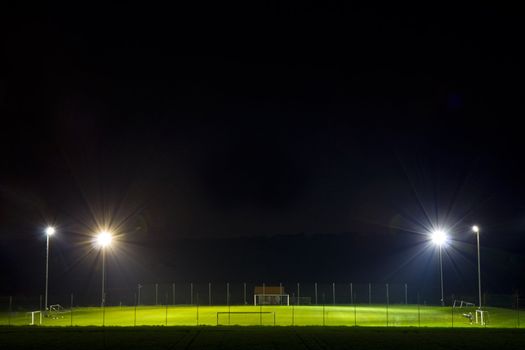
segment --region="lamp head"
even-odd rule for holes
[[[55,231],[54,227],[50,226],[48,226],[45,230],[46,235],[48,236],[52,236],[55,232]]]
[[[479,227],[477,225],[473,225],[475,226],[472,226],[472,231],[476,233],[479,233]]]
[[[106,231],[102,231],[96,235],[96,243],[102,248],[104,248],[110,245],[112,241],[112,236],[110,232]]]
[[[447,233],[441,230],[437,230],[432,232],[431,237],[432,241],[435,245],[442,246],[447,243],[448,238]]]

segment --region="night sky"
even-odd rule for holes
[[[202,281],[333,281],[438,283],[437,263],[431,249],[422,255],[431,227],[447,229],[456,242],[445,259],[449,289],[475,293],[475,238],[469,231],[473,224],[481,225],[485,288],[498,294],[525,287],[522,271],[525,267],[525,170],[523,166],[524,58],[521,53],[523,22],[515,9],[438,4],[433,7],[383,7],[323,6],[309,1],[292,6],[260,3],[238,6],[157,7],[133,5],[6,7],[1,11],[0,126],[0,271],[3,276],[0,293],[40,293],[43,284],[46,224],[54,224],[58,232],[51,251],[52,290],[99,288],[97,255],[88,242],[98,229],[106,226],[116,231],[120,247],[108,265],[113,278],[108,287],[130,287],[139,282]]]

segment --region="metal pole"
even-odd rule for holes
[[[243,286],[243,291],[244,301],[244,305],[248,304],[247,303],[247,295],[246,284],[244,281]]]
[[[479,228],[476,233],[477,233],[477,249],[478,275],[478,279],[479,299],[479,308],[480,310],[482,306],[481,289],[481,285],[480,266],[480,247]]]
[[[138,284],[138,295],[137,304],[140,304],[140,291],[142,287],[142,285]]]
[[[389,285],[387,282],[386,287],[386,297],[387,301],[386,306],[386,325],[388,328],[389,324],[389,313],[388,315],[389,307]]]
[[[134,326],[136,326],[136,320],[137,310],[137,306],[138,302],[137,295],[134,295],[135,306],[134,307]]]
[[[228,325],[230,325],[231,321],[231,314],[230,299],[229,282],[227,282],[226,285],[227,296],[228,314]]]
[[[442,248],[440,244],[439,248],[439,252],[440,270],[441,288],[441,306],[444,306],[444,299],[443,280],[443,276],[442,257]]]
[[[158,283],[156,283],[155,286],[155,305],[158,305]]]
[[[102,248],[102,277],[101,296],[101,306],[104,307],[105,303],[105,250],[106,249]],[[46,309],[47,307],[47,300],[46,302]]]
[[[316,281],[314,285],[315,297],[315,303],[317,306],[318,302],[318,292],[317,287],[317,283]]]
[[[166,302],[165,319],[165,324],[167,327],[168,323],[168,293],[166,293],[165,298]]]
[[[407,285],[405,282],[405,305],[409,304],[408,303],[408,296],[407,289]]]
[[[102,248],[102,297],[101,295],[102,302],[101,300],[103,316],[102,321],[102,326],[105,326],[105,250],[106,249]]]
[[[71,295],[70,312],[70,326],[73,326],[73,297],[74,297],[72,293]]]
[[[11,325],[11,321],[12,305],[12,296],[9,296],[9,301],[8,318],[8,324],[9,326]]]
[[[300,305],[300,285],[301,284],[297,283],[297,305]]]
[[[175,305],[175,283],[172,283],[172,305]]]
[[[333,296],[333,305],[335,305],[335,282],[333,282],[332,286],[333,294],[332,292]]]
[[[209,304],[211,306],[212,299],[211,298],[211,282],[209,282],[208,286]]]
[[[190,304],[193,305],[193,283],[190,283]]]
[[[350,298],[351,304],[354,304],[353,297],[353,283],[350,283]]]
[[[230,295],[229,286],[229,282],[226,283],[227,304],[229,307],[230,303]]]
[[[371,283],[369,283],[369,304],[371,304]]]
[[[420,300],[419,291],[417,294],[417,299],[418,315],[418,327],[421,327],[421,322],[420,305]]]
[[[47,312],[48,306],[48,277],[49,257],[49,234],[46,234],[47,237],[46,242],[46,272],[45,291],[45,309]]]

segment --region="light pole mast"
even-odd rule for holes
[[[105,254],[105,249],[102,249],[102,277],[101,302],[101,306],[104,307],[105,305]]]
[[[479,296],[478,294],[479,300],[479,309],[481,309],[482,305],[481,284],[480,263],[480,242],[479,231],[480,231],[478,226],[474,225],[472,228],[473,232],[475,232],[477,237],[477,258],[478,278],[478,290]]]
[[[440,270],[440,278],[441,284],[440,282],[441,288],[441,306],[444,306],[444,296],[443,279],[443,275],[442,256],[442,247],[440,244],[439,248],[439,252]]]
[[[448,237],[447,233],[441,230],[436,230],[432,232],[431,237],[433,243],[438,246],[439,252],[440,275],[441,298],[441,306],[444,306],[444,298],[443,277],[443,269],[442,254],[442,250],[443,246],[447,243],[448,239]]]
[[[46,235],[46,263],[45,284],[45,309],[43,310],[47,311],[48,309],[48,287],[49,267],[49,256],[50,236],[55,233],[55,229],[53,227],[49,226],[50,227],[47,227],[45,231]]]

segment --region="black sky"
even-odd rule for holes
[[[468,228],[474,223],[480,224],[498,250],[523,256],[524,203],[522,126],[524,93],[521,42],[523,22],[515,9],[441,4],[427,7],[382,7],[326,6],[305,2],[292,6],[261,3],[238,6],[161,7],[138,5],[7,7],[2,11],[2,63],[0,85],[0,109],[1,117],[0,228],[3,250],[13,246],[17,253],[7,258],[4,271],[15,265],[26,243],[36,238],[45,223],[53,223],[74,242],[80,242],[96,230],[97,221],[118,226],[125,239],[141,247],[154,240],[169,250],[169,242],[183,238],[201,238],[209,243],[218,238],[307,234],[365,234],[364,244],[374,244],[395,233],[405,233],[404,242],[411,242],[411,232],[425,233],[430,224],[452,227],[458,239],[468,240]]]

